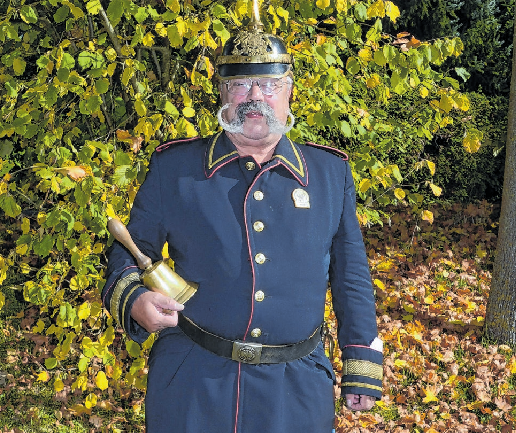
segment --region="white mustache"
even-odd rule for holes
[[[282,125],[276,116],[273,109],[267,103],[260,101],[250,101],[238,105],[235,112],[235,118],[230,122],[226,122],[222,117],[223,112],[229,108],[231,104],[227,103],[218,110],[217,117],[220,126],[226,131],[230,133],[240,134],[243,133],[243,127],[246,114],[250,112],[258,112],[264,116],[269,127],[269,133],[274,134],[286,134],[292,129],[295,123],[295,118],[289,109],[288,115],[290,120],[290,125]]]

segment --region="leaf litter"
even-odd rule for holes
[[[364,228],[364,237],[371,266],[373,283],[376,292],[379,333],[384,342],[384,396],[369,413],[351,412],[341,405],[336,420],[336,433],[392,432],[396,433],[475,432],[516,432],[516,354],[507,345],[495,345],[484,337],[483,329],[496,243],[498,207],[486,202],[477,204],[441,206],[433,208],[434,224],[415,220],[410,212],[397,211],[385,225]],[[327,305],[327,314],[334,336],[336,329],[331,305]],[[337,352],[331,361],[338,372],[341,364]]]

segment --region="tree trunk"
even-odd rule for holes
[[[488,301],[485,328],[488,337],[495,340],[500,344],[516,345],[516,18],[513,39],[513,51],[512,74],[510,89],[510,94],[504,180],[500,221],[496,255],[489,299]]]

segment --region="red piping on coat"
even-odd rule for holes
[[[249,240],[250,239],[247,221],[247,217],[246,204],[250,193],[253,187],[261,175],[266,172],[279,165],[280,163],[279,161],[275,164],[268,167],[255,178],[252,183],[249,187],[244,200],[244,224],[245,224],[248,249],[251,266],[252,274],[252,285],[251,308],[251,312],[248,324],[243,339],[245,342],[252,321],[254,310],[255,277],[254,265],[251,248]],[[237,397],[235,417],[234,433],[237,433],[238,420],[240,397],[241,364],[240,362],[238,365],[237,392]]]
[[[348,155],[344,152],[338,149],[328,146],[318,144],[311,142],[307,142],[306,145],[312,146],[317,148],[326,149],[331,153],[335,154],[335,153],[339,154],[342,158],[342,159],[346,161],[349,159]]]
[[[237,401],[235,417],[234,432],[235,433],[237,433],[238,418],[239,408],[240,388],[240,381],[241,369],[241,365],[239,362],[238,367],[237,387],[237,397],[236,401]]]
[[[249,256],[252,270],[253,283],[252,284],[252,293],[251,302],[252,300],[251,309],[251,313],[246,331],[243,338],[245,342],[252,321],[254,310],[254,304],[255,282],[255,275],[253,259],[250,242],[249,241],[250,238],[249,233],[247,221],[247,217],[246,204],[250,193],[255,184],[262,174],[276,167],[281,163],[278,161],[274,164],[272,164],[267,167],[261,172],[257,176],[249,187],[244,200],[244,222],[246,229],[246,235],[247,239]]]
[[[239,158],[239,154],[221,164],[216,166],[213,170],[209,176],[206,170],[207,162],[208,155],[207,155],[210,146],[208,146],[205,151],[204,162],[204,171],[206,178],[210,179],[217,170],[230,162],[234,161],[234,160]]]
[[[211,178],[216,171],[222,167],[230,162],[234,161],[234,160],[239,158],[239,156],[235,156],[235,157],[230,159],[219,165],[218,164],[209,176],[207,172],[206,171],[206,166],[205,164],[204,170],[206,178]]]
[[[174,140],[160,145],[156,147],[156,151],[160,152],[164,150],[170,146],[174,144],[178,144],[182,143],[189,142],[196,140],[200,138],[201,137],[197,136],[195,137],[177,140]]]

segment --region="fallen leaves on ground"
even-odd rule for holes
[[[351,412],[342,407],[336,421],[337,433],[391,432],[395,433],[476,432],[513,432],[516,428],[516,354],[507,346],[490,344],[483,336],[482,328],[484,321],[491,277],[492,262],[496,245],[496,207],[484,202],[478,205],[441,207],[433,209],[434,221],[432,225],[424,221],[415,221],[409,213],[398,212],[386,224],[363,229],[376,292],[379,333],[384,342],[384,396],[370,413]],[[336,369],[341,367],[336,356],[333,361]]]

